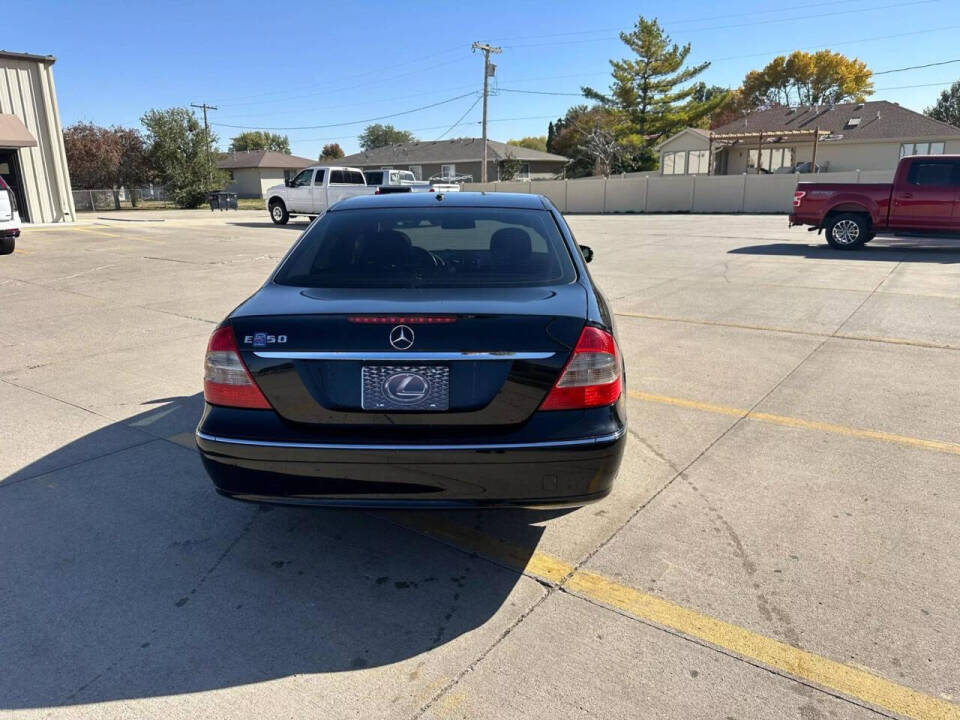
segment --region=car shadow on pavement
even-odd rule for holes
[[[239,227],[259,229],[268,228],[275,228],[279,230],[288,230],[302,232],[309,225],[308,221],[291,220],[291,222],[285,225],[278,225],[268,220],[262,222],[250,221],[231,221],[226,224]]]
[[[960,241],[956,240],[933,238],[908,238],[874,240],[861,248],[848,251],[834,249],[824,243],[816,245],[785,242],[746,246],[729,250],[728,254],[736,254],[801,257],[812,259],[860,261],[870,261],[949,264],[960,263]]]
[[[159,399],[140,415],[93,431],[0,481],[0,649],[4,668],[0,676],[0,709],[39,708],[198,692],[253,683],[297,674],[332,673],[401,663],[484,627],[502,607],[505,613],[487,628],[491,641],[523,610],[517,592],[529,601],[541,590],[531,581],[517,589],[522,575],[398,526],[389,514],[246,504],[216,496],[189,441],[203,398],[197,396]],[[510,510],[514,540],[530,557],[544,530],[536,525],[552,514]],[[464,653],[463,666],[470,661],[461,642],[450,651]],[[449,523],[457,513],[438,513]]]

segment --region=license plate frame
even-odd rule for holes
[[[383,412],[443,412],[449,410],[450,368],[445,365],[363,365],[361,369],[361,406],[363,410]]]

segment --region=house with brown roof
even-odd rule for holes
[[[267,150],[233,152],[226,154],[217,161],[217,167],[229,173],[230,181],[224,189],[228,192],[234,192],[240,197],[254,198],[263,197],[265,192],[269,187],[283,183],[302,169],[318,163],[310,159]]]
[[[369,170],[385,168],[411,170],[417,179],[448,178],[464,181],[480,181],[483,162],[483,140],[479,138],[455,138],[450,140],[422,141],[390,145],[350,155],[337,161],[342,165]],[[570,161],[567,157],[487,139],[488,178],[493,182],[501,179],[504,162],[511,161],[517,163],[515,180],[548,179],[562,177],[566,164]]]
[[[660,155],[660,174],[667,175],[778,173],[807,172],[813,159],[819,172],[893,170],[902,156],[917,154],[960,154],[960,129],[887,101],[875,101],[808,107],[782,107],[753,112],[741,118],[711,131],[687,128],[656,145]]]

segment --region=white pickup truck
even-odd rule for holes
[[[326,211],[333,204],[346,197],[376,193],[377,187],[367,185],[362,171],[356,168],[328,166],[315,166],[305,169],[283,185],[278,185],[268,188],[266,195],[266,206],[274,224],[286,224],[291,216],[301,215],[316,216]]]
[[[0,176],[0,255],[10,254],[14,252],[16,239],[20,234],[20,220],[13,191]]]
[[[379,170],[365,170],[364,175],[368,185],[396,191],[398,188],[409,187],[411,192],[460,192],[459,184],[434,181],[418,181],[412,171],[389,168],[384,168]]]

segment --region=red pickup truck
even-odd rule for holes
[[[827,242],[836,249],[851,249],[860,247],[878,234],[903,232],[941,234],[945,233],[960,234],[960,155],[906,156],[899,161],[893,184],[815,183],[799,182],[793,200],[794,211],[789,217],[789,225],[809,225],[811,230],[826,231]]]

